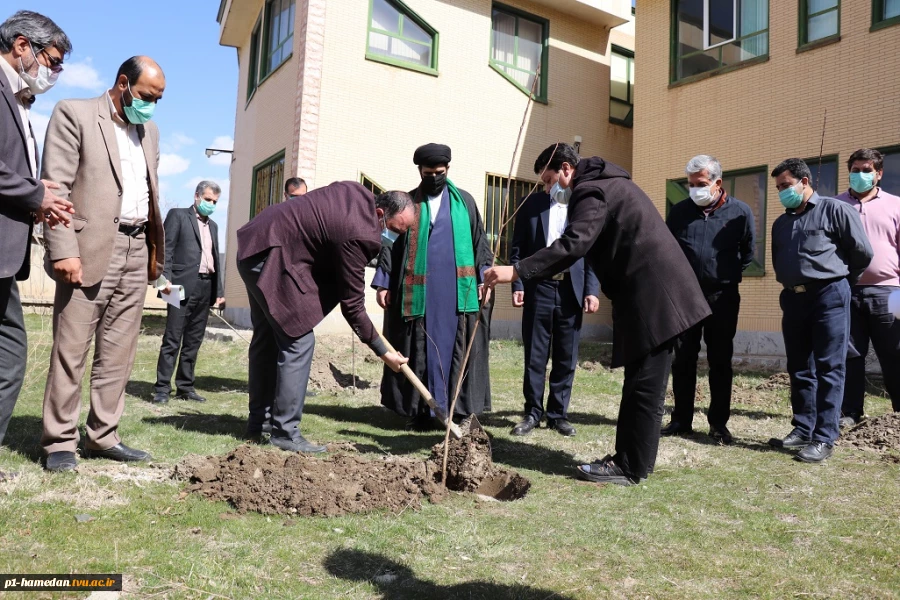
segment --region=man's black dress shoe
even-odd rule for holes
[[[693,433],[692,427],[688,425],[684,425],[677,421],[671,420],[669,424],[661,429],[659,433],[663,436],[682,435],[688,435]]]
[[[164,404],[169,402],[169,394],[166,392],[155,392],[150,401],[151,403],[160,404]]]
[[[199,403],[206,402],[206,398],[198,394],[194,391],[187,392],[178,392],[176,396],[177,399],[197,402]]]
[[[324,446],[316,445],[308,441],[301,435],[295,440],[285,438],[271,437],[268,441],[273,445],[288,452],[309,453],[319,453],[324,452],[328,449]]]
[[[819,463],[830,457],[833,452],[833,445],[822,442],[812,442],[802,449],[794,458],[799,461],[809,463]]]
[[[528,434],[538,425],[538,421],[531,415],[528,415],[511,430],[511,434],[517,436],[523,436]]]
[[[711,424],[709,434],[712,439],[721,444],[726,445],[733,443],[733,437],[729,430],[724,425],[718,426],[712,426]]]
[[[576,430],[572,424],[566,419],[561,418],[548,421],[548,428],[554,429],[563,436],[573,436],[576,434]]]
[[[77,460],[74,452],[62,451],[52,452],[46,456],[44,466],[47,471],[56,472],[61,472],[75,469],[77,465]]]
[[[103,450],[91,449],[86,447],[83,452],[84,458],[103,458],[123,462],[135,462],[149,460],[152,456],[147,452],[131,448],[120,442],[120,443],[110,448]]]
[[[610,456],[608,456],[598,462],[577,466],[577,476],[581,479],[597,483],[609,483],[617,485],[629,486],[638,483],[637,479],[632,477],[627,474],[614,462]]]
[[[796,427],[784,439],[775,438],[771,438],[768,443],[773,447],[782,448],[804,448],[811,443],[811,439],[802,435]]]
[[[863,420],[863,416],[860,414],[854,414],[853,413],[842,416],[839,421],[839,425],[840,429],[843,429],[853,427],[859,424]]]

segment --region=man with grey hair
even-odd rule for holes
[[[667,218],[667,225],[681,247],[693,269],[712,314],[681,334],[675,342],[675,354],[672,370],[674,405],[671,422],[661,430],[661,435],[691,434],[696,392],[697,368],[701,339],[706,343],[709,372],[710,402],[707,418],[712,439],[724,445],[734,440],[727,426],[731,405],[733,339],[736,333],[740,301],[738,288],[743,272],[753,261],[755,242],[754,216],[749,206],[726,192],[720,162],[709,155],[698,155],[691,159],[686,167],[690,197],[672,207]]]
[[[30,242],[33,223],[45,221],[50,229],[60,224],[68,226],[72,204],[54,193],[59,187],[56,183],[38,178],[39,163],[35,138],[29,119],[35,94],[44,92],[52,86],[62,68],[63,59],[71,50],[71,44],[65,33],[47,17],[30,11],[19,11],[0,25],[0,113],[0,242],[0,445],[4,439],[25,375],[27,351],[27,339],[17,281],[27,279],[30,271]]]
[[[177,355],[179,368],[175,374],[176,398],[203,403],[205,398],[197,393],[194,386],[196,359],[205,334],[210,307],[221,307],[225,302],[219,260],[217,224],[211,218],[222,191],[215,182],[203,180],[197,185],[192,206],[185,208],[176,208],[169,211],[164,223],[166,244],[162,291],[167,294],[177,291],[180,296],[180,305],[167,304],[167,320],[157,365],[157,378],[151,403],[167,403],[171,389],[171,381]]]

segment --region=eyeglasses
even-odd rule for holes
[[[50,63],[50,70],[55,73],[60,73],[63,69],[63,59],[55,57],[48,52],[45,47],[41,47],[39,52],[44,54],[44,55]]]

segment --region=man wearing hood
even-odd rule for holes
[[[454,413],[459,417],[490,410],[490,389],[488,362],[490,302],[480,307],[483,293],[482,272],[492,264],[492,255],[479,212],[471,195],[455,186],[448,176],[452,150],[443,144],[427,144],[415,150],[413,162],[417,165],[422,182],[411,193],[416,211],[415,222],[408,232],[385,244],[382,250],[378,270],[372,284],[377,291],[377,302],[385,309],[384,334],[400,353],[409,358],[409,367],[425,383],[436,402],[448,415],[450,402],[461,377],[462,385]],[[411,427],[419,430],[437,427],[428,406],[407,379],[401,374],[385,369],[381,385],[382,404],[398,413],[412,418]],[[481,319],[468,362],[462,361],[478,319]]]
[[[621,167],[598,157],[564,160],[559,151],[561,144],[554,144],[543,152],[536,164],[543,183],[553,186],[554,193],[569,195],[568,225],[562,236],[547,247],[509,267],[494,267],[485,273],[485,285],[492,286],[520,279],[524,281],[549,277],[568,268],[582,257],[586,257],[601,283],[601,289],[613,304],[613,367],[624,366],[625,372],[614,456],[609,455],[591,464],[578,466],[578,477],[596,482],[632,485],[645,478],[652,470],[657,455],[663,406],[674,338],[709,316],[711,312],[689,263],[652,202]]]

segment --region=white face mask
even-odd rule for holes
[[[567,205],[573,191],[569,188],[562,188],[557,180],[551,188],[549,194],[553,200],[562,205]]]
[[[690,197],[697,206],[704,207],[708,206],[713,202],[714,198],[713,194],[711,192],[711,186],[707,186],[703,187],[693,187],[689,188]]]
[[[37,76],[30,75],[24,68],[21,58],[20,59],[20,67],[19,74],[21,78],[28,86],[31,91],[34,95],[45,93],[54,86],[58,78],[58,73],[52,72],[50,68],[44,65],[39,62],[32,46],[31,47],[34,60],[38,65],[38,72]]]

